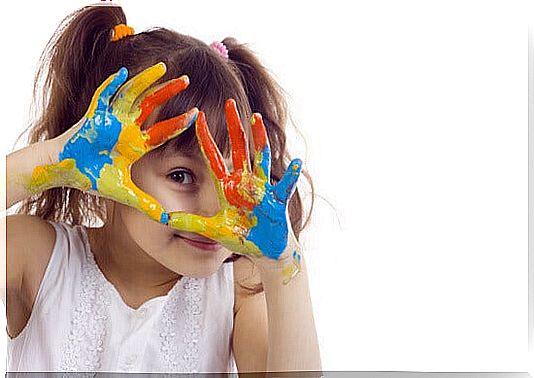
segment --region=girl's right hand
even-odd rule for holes
[[[34,169],[28,189],[32,194],[54,187],[67,186],[94,193],[99,195],[136,208],[158,222],[167,223],[167,214],[157,200],[137,187],[132,181],[130,170],[133,163],[148,152],[180,134],[193,124],[198,114],[198,109],[194,108],[179,116],[156,123],[144,132],[140,128],[154,109],[189,86],[189,79],[185,75],[157,86],[143,94],[150,86],[166,73],[165,63],[158,63],[140,73],[125,83],[129,73],[124,67],[112,75],[97,88],[85,116],[75,125],[55,139],[59,153],[53,164],[39,166]]]

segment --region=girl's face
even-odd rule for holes
[[[200,153],[190,156],[175,151],[165,154],[157,155],[149,153],[141,158],[132,166],[131,173],[133,182],[142,190],[151,195],[169,212],[179,211],[192,213],[207,217],[215,215],[220,210],[216,190],[207,167]],[[180,231],[152,220],[138,210],[116,203],[115,208],[133,241],[152,258],[170,270],[185,276],[196,277],[206,277],[216,272],[226,258],[231,256],[232,252],[211,240],[194,233]]]

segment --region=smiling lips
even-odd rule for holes
[[[221,248],[221,245],[215,241],[197,234],[183,232],[185,233],[176,233],[173,235],[183,240],[187,243],[195,247],[205,250],[215,251]]]

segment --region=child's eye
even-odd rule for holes
[[[193,183],[195,178],[193,174],[187,170],[179,169],[181,170],[176,170],[170,173],[168,176],[170,179],[180,184],[191,184]]]

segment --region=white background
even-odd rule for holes
[[[527,363],[527,126],[528,16],[534,10],[528,1],[280,1],[129,1],[122,1],[130,25],[139,31],[152,26],[165,26],[210,42],[230,36],[249,43],[289,94],[294,120],[307,141],[307,149],[294,143],[293,153],[303,158],[315,180],[317,195],[313,224],[303,236],[324,370],[495,371],[534,371]],[[61,19],[87,1],[64,0],[39,2],[5,2],[2,7],[0,71],[1,75],[2,151],[9,153],[18,134],[27,126],[33,76],[39,55]],[[5,345],[0,342],[1,359],[5,357]]]

